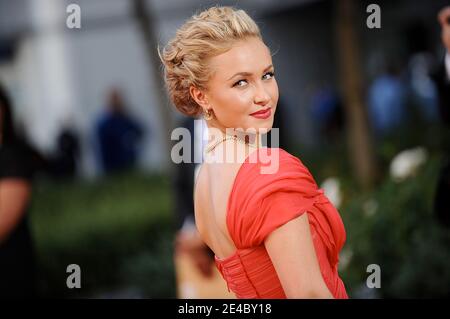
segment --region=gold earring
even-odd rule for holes
[[[208,121],[212,119],[213,117],[212,112],[211,110],[207,110],[206,113],[204,110],[203,115],[204,119]]]

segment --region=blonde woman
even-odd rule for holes
[[[165,80],[170,98],[179,111],[186,115],[195,117],[203,115],[209,128],[210,139],[205,151],[205,161],[199,172],[195,187],[194,200],[196,225],[201,237],[215,254],[215,262],[230,289],[239,298],[347,298],[345,287],[337,272],[338,255],[344,244],[346,236],[344,227],[338,212],[318,187],[310,173],[300,160],[282,149],[262,147],[262,135],[271,129],[279,95],[271,53],[263,41],[258,26],[244,11],[229,7],[213,7],[194,16],[179,28],[175,36],[159,53],[165,69]],[[276,162],[269,171],[264,172],[267,157]]]

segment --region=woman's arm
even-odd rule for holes
[[[6,240],[6,239],[21,219],[28,203],[30,197],[31,187],[29,182],[23,179],[9,178],[0,181],[0,243]]]
[[[306,213],[290,221],[272,232],[265,240],[265,246],[271,259],[279,278],[287,298],[333,298],[322,277],[310,231],[310,227],[308,219],[308,214]]]

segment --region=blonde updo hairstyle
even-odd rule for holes
[[[208,66],[209,59],[226,52],[238,41],[251,37],[257,37],[262,39],[259,28],[253,20],[245,11],[236,9],[232,7],[223,7],[215,6],[193,16],[178,29],[174,38],[170,40],[159,54],[164,67],[164,74],[166,86],[170,99],[179,111],[185,115],[197,117],[202,114],[202,109],[190,95],[190,85],[205,91],[212,72]]]

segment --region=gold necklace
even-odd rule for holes
[[[219,140],[211,144],[206,146],[205,150],[205,154],[212,152],[218,145],[227,140],[234,140],[238,142],[252,147],[256,147],[256,145],[249,143],[248,143],[244,140],[243,139],[233,135],[227,135],[227,134]]]

